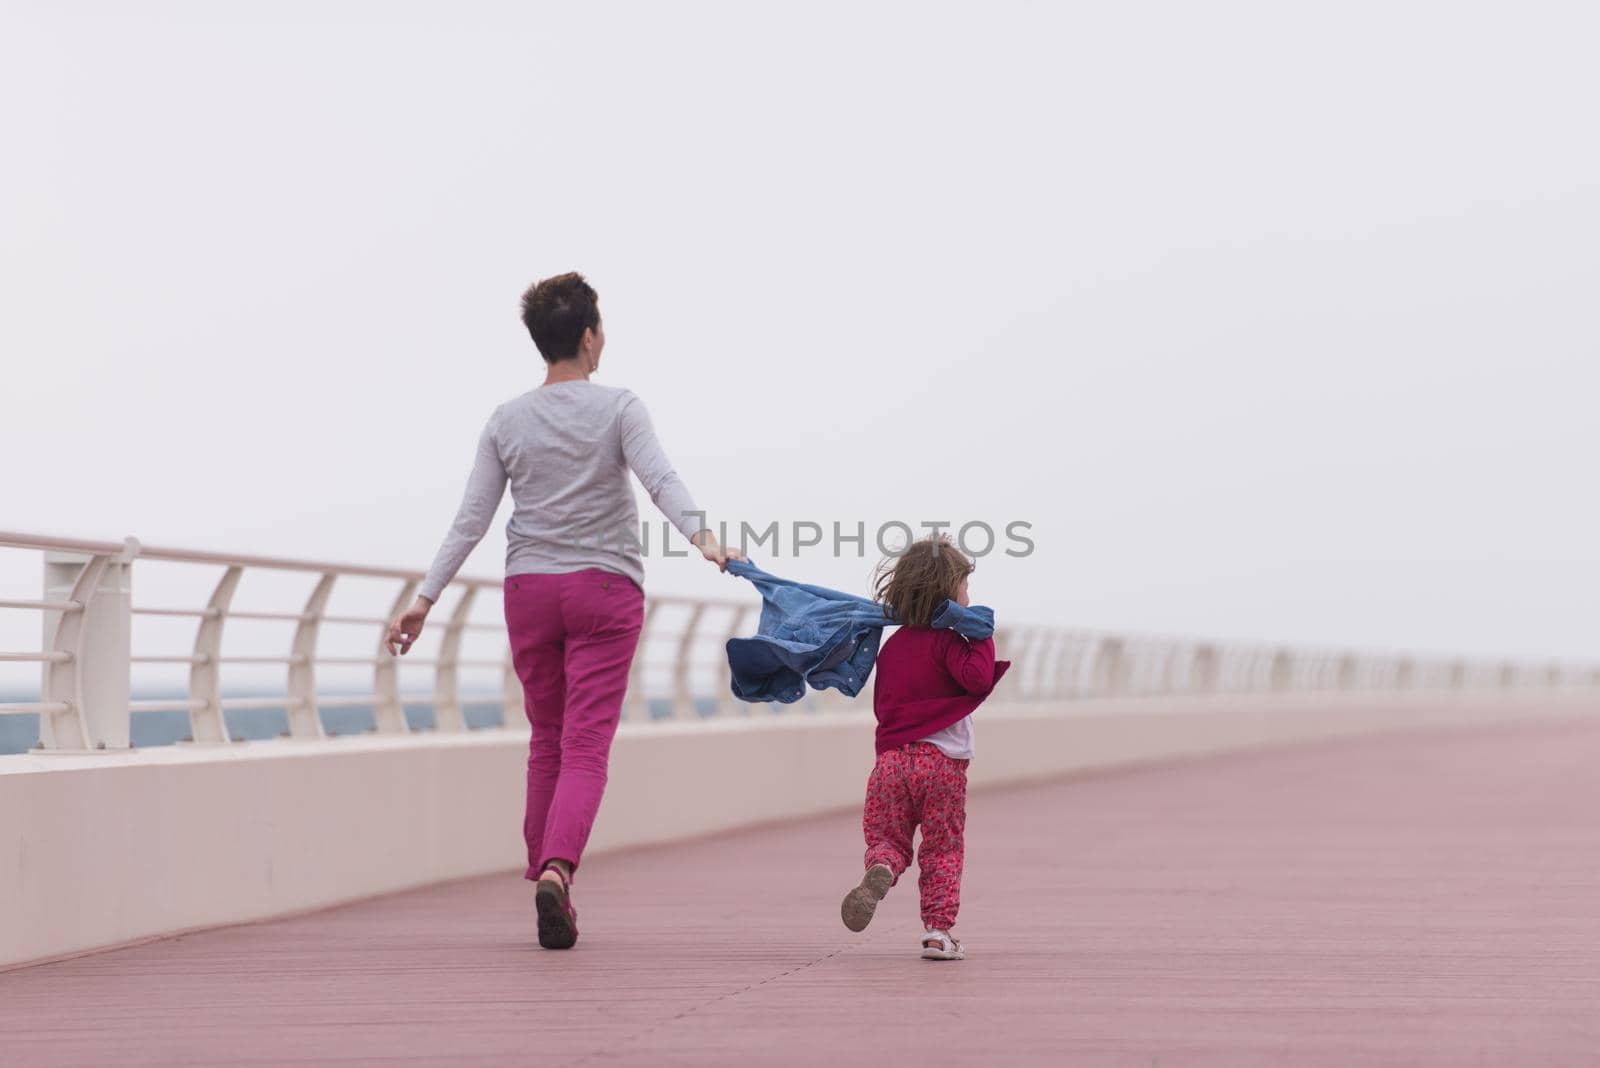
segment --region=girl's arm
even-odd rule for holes
[[[974,696],[987,696],[993,688],[996,657],[993,637],[970,641],[951,631],[941,631],[947,636],[942,649],[944,667],[967,694]]]

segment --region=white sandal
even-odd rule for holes
[[[951,938],[947,931],[928,929],[922,937],[922,958],[928,960],[963,960],[965,955],[963,943]],[[927,944],[931,942],[939,942],[937,946]]]

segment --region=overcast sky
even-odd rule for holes
[[[0,61],[5,118],[0,528],[423,568],[452,518],[483,421],[497,404],[539,383],[543,368],[517,318],[517,296],[535,278],[580,268],[599,289],[609,341],[598,379],[642,396],[677,470],[714,521],[1031,523],[1032,555],[981,560],[972,593],[1009,619],[1369,647],[1595,658],[1600,583],[1598,294],[1600,290],[1600,18],[1588,4],[820,4],[7,4]],[[787,528],[776,572],[863,592],[874,556],[789,555]],[[658,592],[739,592],[699,560],[651,558],[648,587]],[[465,570],[494,576],[503,561],[505,508]]]

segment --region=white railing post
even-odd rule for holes
[[[1502,689],[1515,689],[1519,682],[1519,674],[1515,664],[1508,661],[1500,664],[1498,676],[1498,686]]]
[[[1018,655],[1017,629],[1013,626],[997,626],[991,636],[994,643],[996,659],[1013,660],[1012,674],[1007,677],[1015,680],[1005,684],[1009,692],[1016,694],[1019,699],[1025,698],[1025,688],[1022,684],[1022,677],[1020,671],[1023,665]]]
[[[1060,698],[1058,687],[1060,662],[1065,653],[1067,642],[1067,633],[1063,628],[1051,626],[1048,631],[1048,640],[1045,647],[1046,651],[1041,659],[1040,689],[1044,697],[1054,700]]]
[[[1204,642],[1196,647],[1190,661],[1188,691],[1193,693],[1212,694],[1218,690],[1220,678],[1220,661],[1217,646]]]
[[[1335,674],[1334,688],[1342,692],[1354,691],[1358,686],[1360,679],[1359,663],[1353,654],[1347,653],[1339,657]]]
[[[435,704],[436,729],[443,731],[465,731],[467,726],[459,692],[459,659],[460,645],[475,597],[476,587],[468,586],[463,591],[447,624],[440,644],[435,675]]]
[[[1190,651],[1189,644],[1181,639],[1171,638],[1161,638],[1161,643],[1164,647],[1158,684],[1158,692],[1161,696],[1170,697],[1183,693],[1188,683]]]
[[[1239,688],[1240,692],[1252,693],[1265,689],[1263,678],[1265,673],[1263,669],[1264,657],[1263,650],[1255,645],[1241,649],[1240,662],[1240,679]]]
[[[733,706],[737,703],[732,693],[731,672],[726,656],[720,656],[717,674],[719,687],[716,697],[718,715],[731,715]],[[741,605],[736,607],[725,633],[724,650],[727,641],[741,636],[744,620],[749,611],[749,606]],[[745,704],[745,714],[749,715],[749,705]]]
[[[1267,688],[1274,692],[1285,692],[1294,688],[1294,661],[1288,649],[1280,649],[1272,655],[1268,669]]]
[[[1010,659],[1014,664],[1009,678],[1014,678],[1015,682],[1010,684],[1011,692],[1015,694],[1018,700],[1027,700],[1029,693],[1027,682],[1028,659],[1027,652],[1031,629],[1017,624],[997,629],[993,636],[996,648],[995,653],[997,659]]]
[[[627,721],[641,721],[649,718],[644,682],[647,649],[659,601],[650,598],[646,603],[640,633],[633,660],[630,665],[621,717]]]
[[[374,668],[374,727],[377,733],[407,733],[410,728],[406,719],[399,684],[400,658],[389,653],[387,646],[389,624],[380,624]],[[416,579],[404,580],[387,617],[391,621],[410,608],[419,583]],[[470,600],[474,588],[467,586],[464,596]]]
[[[1043,666],[1040,662],[1040,653],[1045,644],[1042,640],[1048,636],[1044,628],[1033,626],[1019,628],[1018,637],[1017,667],[1020,671],[1016,692],[1022,701],[1037,700],[1041,695],[1040,672]]]
[[[132,564],[140,549],[136,540],[128,538],[121,553],[90,554],[54,551],[44,553],[44,601],[71,601],[82,607],[72,611],[47,610],[43,614],[43,646],[47,656],[41,682],[42,704],[64,704],[68,708],[40,715],[41,744],[48,749],[127,749],[130,745],[130,699]]]
[[[1055,669],[1063,644],[1063,635],[1060,628],[1051,626],[1044,628],[1037,654],[1037,666],[1035,678],[1035,688],[1040,699],[1055,699]]]
[[[1148,696],[1159,692],[1162,667],[1162,647],[1159,639],[1143,638],[1130,644],[1130,694],[1137,696]]]
[[[1095,658],[1092,674],[1091,695],[1104,697],[1119,696],[1126,692],[1126,673],[1125,644],[1122,638],[1106,637],[1101,639]]]
[[[1392,685],[1394,689],[1403,690],[1409,690],[1416,687],[1417,679],[1417,669],[1415,661],[1409,658],[1400,658],[1395,666],[1395,672]]]
[[[194,646],[194,659],[190,670],[189,693],[193,703],[190,709],[191,736],[196,743],[226,743],[230,737],[221,701],[220,688],[220,667],[221,645],[225,621],[242,574],[242,567],[233,566],[226,568],[210,598],[197,630]]]
[[[1121,671],[1122,679],[1118,693],[1123,696],[1138,696],[1142,693],[1147,657],[1147,641],[1141,637],[1129,636],[1121,640]]]
[[[1056,639],[1054,643],[1054,653],[1049,670],[1049,691],[1052,698],[1058,700],[1068,699],[1071,695],[1068,691],[1068,676],[1075,646],[1075,635],[1071,630],[1064,628],[1056,628]]]
[[[1333,689],[1336,684],[1336,676],[1338,663],[1335,654],[1327,650],[1323,650],[1318,652],[1316,672],[1314,679],[1310,684],[1311,690],[1320,691]]]
[[[1182,692],[1187,683],[1188,653],[1188,644],[1176,639],[1162,639],[1164,650],[1158,688],[1158,692],[1163,696],[1174,696]]]
[[[504,666],[502,685],[502,726],[512,728],[528,722],[526,708],[526,695],[516,670],[512,656],[508,649]]]
[[[705,606],[704,602],[694,602],[676,650],[673,676],[674,680],[672,716],[677,719],[691,719],[696,718],[690,676],[693,646],[698,625],[704,613]]]
[[[315,672],[318,636],[322,619],[337,573],[327,572],[322,574],[308,599],[296,628],[291,647],[288,675],[288,717],[291,736],[297,738],[319,738],[325,735],[317,703],[315,688]]]

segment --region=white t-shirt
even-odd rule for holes
[[[970,714],[951,725],[919,740],[934,745],[947,756],[956,759],[973,759],[973,739],[972,718]]]

